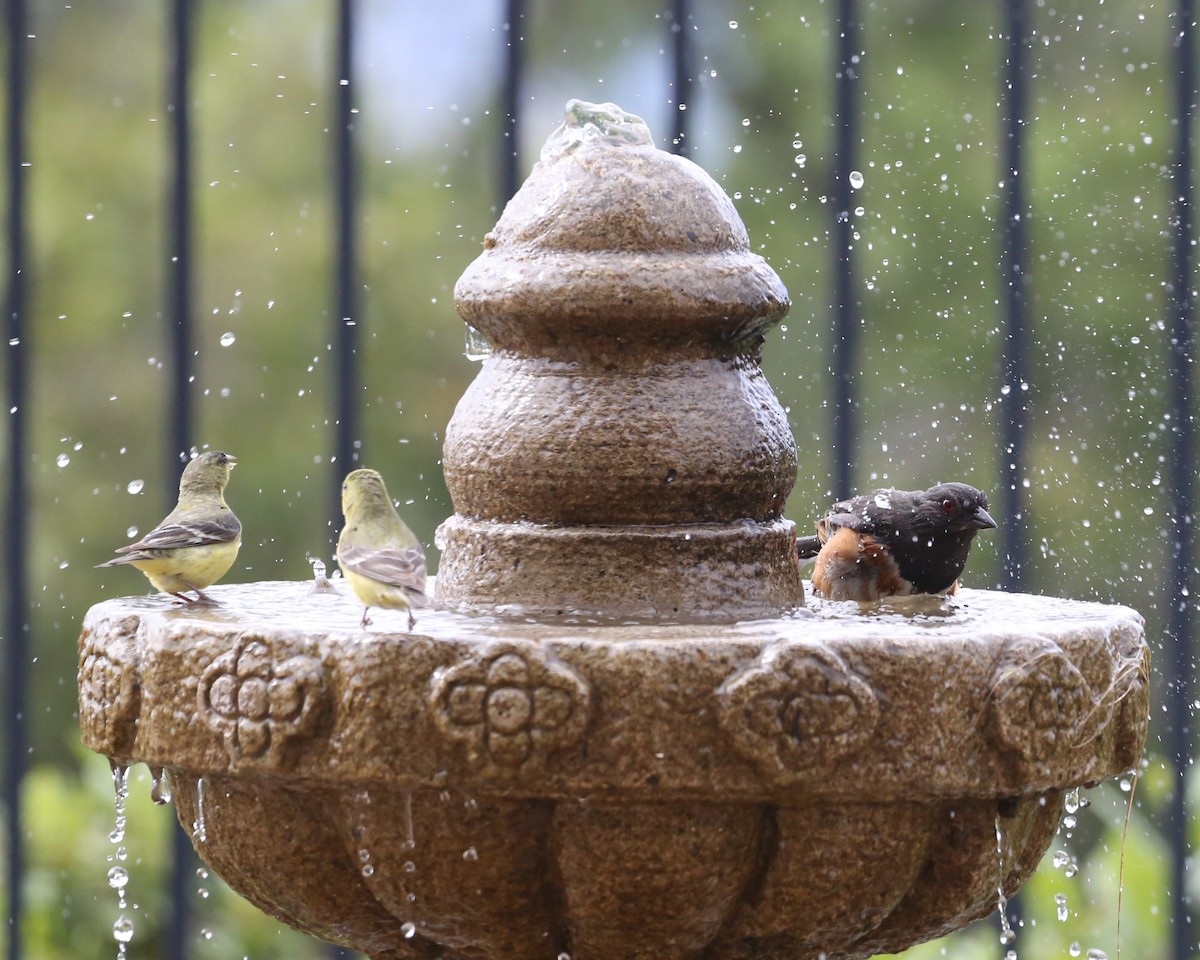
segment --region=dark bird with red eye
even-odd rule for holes
[[[916,594],[954,594],[974,537],[980,530],[997,527],[988,511],[986,494],[964,482],[939,483],[925,491],[882,489],[834,504],[825,516],[817,521],[817,535],[796,538],[799,558],[816,557],[812,578],[815,593],[830,599],[869,602],[886,597]]]

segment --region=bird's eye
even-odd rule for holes
[[[941,506],[944,513],[949,514],[954,512],[956,508],[955,500],[947,498],[941,502]]]

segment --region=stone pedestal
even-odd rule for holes
[[[732,202],[703,170],[686,159],[655,149],[644,123],[616,108],[571,102],[564,125],[548,141],[536,166],[456,285],[456,304],[465,321],[484,335],[493,349],[446,429],[444,475],[457,512],[440,530],[439,600],[456,609],[684,620],[733,620],[776,615],[803,604],[792,526],[781,514],[796,475],[796,450],[788,422],[758,363],[764,335],[789,309],[788,293],[774,271],[754,252]]]

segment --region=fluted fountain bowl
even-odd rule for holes
[[[789,616],[722,625],[505,620],[437,612],[424,614],[410,635],[403,614],[377,611],[370,630],[360,628],[361,606],[339,592],[313,593],[307,583],[273,582],[211,588],[222,606],[177,608],[164,598],[118,598],[91,608],[80,636],[80,721],[86,746],[116,760],[167,768],[179,817],[203,859],[248,900],[293,926],[379,958],[630,960],[634,958],[861,958],[945,934],[994,909],[998,890],[1013,892],[1035,868],[1059,824],[1064,791],[1127,772],[1140,758],[1147,725],[1147,653],[1140,616],[1125,607],[965,589],[950,599],[922,598],[871,608],[813,600]]]

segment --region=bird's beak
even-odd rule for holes
[[[226,454],[226,462],[229,468],[231,469],[237,465],[237,458],[232,455]]]
[[[976,508],[971,518],[973,525],[979,529],[997,528],[997,524],[994,520],[984,508],[981,506]]]

